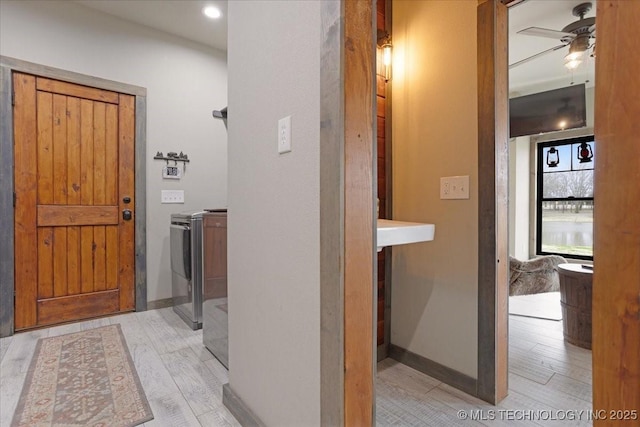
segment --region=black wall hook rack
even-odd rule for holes
[[[162,152],[158,151],[154,157],[154,159],[159,160],[165,160],[169,165],[169,161],[174,161],[174,164],[177,165],[177,162],[189,163],[188,155],[181,152],[179,154],[175,152],[168,152],[165,157]]]

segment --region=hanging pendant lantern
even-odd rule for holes
[[[552,147],[548,150],[547,155],[546,162],[549,168],[550,167],[557,167],[559,163],[559,151],[554,147]]]
[[[592,149],[590,145],[586,142],[582,142],[578,148],[578,158],[581,164],[582,163],[587,163],[592,161],[593,155]]]

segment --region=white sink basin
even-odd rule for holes
[[[377,219],[377,252],[381,251],[383,247],[428,241],[432,241],[434,238],[435,225],[431,224],[407,222],[393,220]]]

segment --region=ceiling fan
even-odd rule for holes
[[[592,2],[586,2],[573,7],[572,14],[580,19],[567,25],[560,31],[537,27],[530,27],[517,32],[519,34],[551,38],[560,40],[561,44],[533,55],[509,65],[510,69],[530,61],[546,54],[563,48],[569,45],[569,52],[565,57],[565,66],[569,69],[574,69],[581,63],[584,56],[589,49],[593,49],[591,55],[595,55],[595,42],[590,44],[590,39],[595,38],[595,17],[583,18],[592,9]]]

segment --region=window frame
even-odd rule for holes
[[[568,201],[572,202],[579,201],[590,201],[595,208],[595,197],[561,197],[543,198],[544,167],[546,163],[544,156],[544,149],[553,146],[557,147],[566,145],[579,144],[583,142],[591,143],[595,148],[595,138],[592,133],[591,135],[540,142],[536,143],[536,196],[535,200],[536,212],[536,230],[535,251],[536,255],[558,255],[568,259],[573,259],[593,261],[593,256],[563,253],[559,252],[542,251],[542,207],[544,202],[561,201]],[[571,152],[572,162],[575,153]],[[594,160],[593,158],[595,172],[595,157]],[[561,171],[552,173],[563,173]]]

